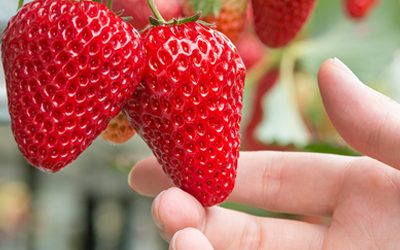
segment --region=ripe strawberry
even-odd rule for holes
[[[259,62],[261,61],[266,51],[266,47],[265,46],[258,38],[253,32],[244,32],[240,37],[235,43],[238,50],[242,58],[247,69],[251,68]]]
[[[254,92],[254,97],[252,102],[252,106],[251,113],[249,120],[244,132],[244,142],[246,150],[266,150],[268,146],[263,143],[255,137],[256,130],[263,120],[264,113],[263,106],[263,99],[265,96],[272,88],[277,82],[279,78],[279,70],[275,69],[270,71],[262,78],[261,78]]]
[[[125,114],[126,113],[121,112],[115,117],[111,120],[106,129],[102,134],[102,138],[107,141],[111,143],[121,144],[124,143],[134,136],[135,132],[136,132],[130,124]]]
[[[56,172],[78,157],[106,127],[111,118],[118,114],[141,79],[144,66],[144,52],[139,33],[101,4],[89,1],[78,2],[70,0],[37,0],[27,4],[12,18],[3,34],[2,52],[12,129],[19,148],[31,164],[45,170]]]
[[[363,18],[366,17],[377,3],[379,1],[375,0],[344,0],[344,5],[347,15],[351,18],[358,20]]]
[[[245,74],[245,67],[235,47],[225,35],[211,28],[195,22],[189,22],[184,24],[174,25],[164,25],[153,27],[143,34],[145,48],[147,52],[148,62],[145,68],[144,79],[136,90],[125,108],[129,118],[134,127],[150,147],[165,171],[172,179],[175,185],[192,194],[205,206],[209,206],[222,202],[230,193],[234,185],[239,151],[239,125],[241,120],[242,98]]]
[[[252,0],[255,30],[261,41],[271,48],[275,48],[282,47],[289,43],[298,33],[300,31],[310,15],[315,5],[315,0]]]
[[[233,41],[237,40],[239,36],[244,29],[246,24],[248,0],[221,0],[221,6],[211,6],[210,8],[204,0],[187,0],[184,2],[185,10],[186,14],[190,15],[196,12],[200,12],[201,10],[203,16],[202,19],[209,23],[215,23],[217,29],[229,37]],[[216,5],[220,1],[215,1],[210,4]]]
[[[123,16],[131,16],[132,18],[131,22],[130,22],[133,26],[139,30],[144,29],[149,23],[149,18],[152,14],[150,9],[146,3],[146,0],[113,0],[113,10],[117,11],[124,10]],[[157,5],[160,12],[162,12],[165,17],[169,19],[176,17],[182,16],[183,9],[180,0],[154,0]]]

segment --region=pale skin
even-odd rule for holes
[[[321,66],[319,74],[319,86],[326,110],[334,126],[348,144],[366,156],[356,157],[307,153],[277,152],[241,152],[236,185],[228,200],[268,210],[305,215],[329,217],[332,221],[327,225],[318,225],[299,221],[257,217],[219,207],[203,208],[194,197],[174,187],[154,158],[149,158],[138,163],[132,170],[129,177],[130,186],[137,192],[143,195],[156,197],[153,203],[152,210],[153,219],[163,237],[170,242],[170,249],[179,250],[222,250],[293,249],[298,250],[377,249],[390,250],[399,249],[400,243],[400,105],[392,100],[366,86],[343,64],[337,59],[329,59]]]

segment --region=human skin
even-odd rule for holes
[[[235,249],[245,250],[264,249],[308,249],[312,250],[361,249],[398,249],[400,242],[400,104],[366,86],[338,59],[330,59],[321,65],[319,76],[319,86],[326,110],[334,126],[348,144],[366,156],[356,157],[310,153],[286,152],[242,152],[239,161],[237,183],[228,200],[268,210],[305,215],[329,217],[331,221],[327,226],[292,220],[258,217],[218,207],[205,208],[192,196],[173,186],[154,158],[148,158],[138,163],[132,170],[129,176],[130,186],[138,193],[147,196],[155,196],[152,208],[153,219],[163,237],[170,242],[170,249],[182,250]]]

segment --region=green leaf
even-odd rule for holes
[[[24,4],[24,0],[19,0],[18,5],[18,11]]]
[[[261,217],[279,218],[292,219],[296,219],[296,216],[291,214],[273,212],[264,210],[237,203],[230,202],[226,202],[220,205],[221,207],[234,210]]]
[[[216,17],[218,17],[221,9],[222,7],[222,0],[188,0],[190,5],[196,13],[197,12],[201,12],[203,16],[213,15]]]
[[[213,11],[213,15],[216,17],[218,17],[220,13],[222,6],[222,0],[214,0]]]
[[[122,16],[124,14],[125,10],[123,9],[117,11],[114,13],[118,16]]]
[[[359,156],[360,154],[350,149],[349,147],[331,144],[327,142],[316,142],[318,143],[314,143],[307,145],[303,148],[301,148],[303,151],[310,152],[325,153],[330,154],[334,154],[350,156]]]
[[[317,74],[320,64],[328,58],[337,57],[345,63],[367,84],[371,84],[378,80],[386,66],[393,60],[394,53],[400,46],[400,6],[397,1],[380,1],[377,6],[367,18],[361,21],[355,21],[351,20],[345,15],[340,1],[319,1],[308,27],[308,34],[311,38],[310,42],[301,61],[302,64],[310,73]]]

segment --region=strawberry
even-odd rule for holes
[[[203,18],[206,22],[215,23],[217,29],[229,37],[233,41],[237,40],[239,36],[244,29],[246,24],[247,18],[247,12],[248,0],[220,0],[216,1],[192,0],[187,0],[184,2],[185,10],[186,14],[192,14],[195,12],[202,12]]]
[[[271,48],[276,48],[285,46],[291,41],[292,41],[302,28],[310,15],[315,5],[315,0],[252,0],[255,30],[261,41]]]
[[[167,175],[173,180],[174,184],[196,197],[205,206],[210,206],[221,202],[227,198],[233,188],[236,175],[240,141],[239,134],[239,126],[241,119],[242,99],[245,75],[245,67],[242,60],[232,42],[223,34],[207,26],[189,20],[182,21],[177,24],[171,23],[153,27],[143,33],[144,46],[147,51],[147,63],[145,68],[143,81],[136,90],[125,108],[133,126],[152,150]]]
[[[258,38],[253,32],[247,32],[246,30],[246,32],[242,34],[235,44],[242,58],[247,69],[249,69],[261,61],[266,51],[266,47],[265,46]]]
[[[144,49],[138,32],[102,4],[89,1],[55,0],[37,0],[25,5],[10,21],[3,34],[2,55],[13,134],[20,150],[31,164],[43,170],[56,172],[78,157],[106,127],[110,120],[118,114],[141,80],[144,67]]]
[[[152,14],[150,9],[146,3],[146,0],[113,0],[113,10],[117,11],[124,10],[123,15],[132,17],[131,24],[136,28],[140,30],[145,28],[149,22],[149,18]],[[183,9],[181,4],[181,0],[154,0],[160,10],[166,18],[170,19],[170,18],[182,16],[183,12]]]
[[[265,96],[272,88],[277,82],[279,77],[279,70],[275,69],[268,72],[259,82],[254,92],[254,96],[252,104],[251,115],[249,118],[249,121],[245,129],[245,145],[247,150],[261,150],[265,147],[255,136],[255,132],[256,130],[263,120],[263,113],[264,115],[263,106],[263,99]]]
[[[358,20],[362,19],[368,15],[373,8],[377,4],[378,0],[344,0],[344,7],[346,12],[349,17],[353,19]]]
[[[102,134],[102,138],[107,141],[111,143],[121,144],[124,143],[134,136],[135,132],[133,128],[130,124],[125,114],[126,113],[121,112],[115,117],[111,120],[106,129]]]

